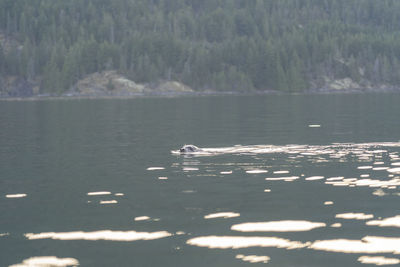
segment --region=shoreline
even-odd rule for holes
[[[336,90],[316,89],[318,90],[312,89],[301,92],[285,92],[269,90],[263,91],[238,92],[230,91],[204,91],[182,92],[152,92],[121,95],[115,94],[106,94],[88,95],[84,94],[62,95],[36,95],[24,97],[8,97],[0,96],[0,101],[30,101],[63,100],[76,100],[99,99],[122,99],[149,98],[163,98],[186,97],[222,96],[245,96],[268,95],[330,95],[353,94],[381,94],[400,93],[400,88],[381,89],[358,89],[351,88],[347,89]]]

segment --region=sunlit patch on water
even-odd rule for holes
[[[352,220],[364,220],[371,219],[375,216],[371,214],[357,213],[343,213],[341,214],[336,214],[335,217],[336,218]]]
[[[305,180],[309,181],[320,180],[324,179],[326,177],[322,176],[310,176],[312,177],[307,177]]]
[[[392,168],[386,170],[391,173],[400,174],[400,167],[398,168]]]
[[[116,204],[119,202],[116,200],[103,200],[99,202],[100,204],[105,205],[112,204]]]
[[[186,242],[187,244],[200,247],[206,247],[212,249],[236,249],[254,247],[272,247],[279,248],[294,249],[306,247],[309,244],[276,237],[263,237],[231,236],[202,236],[190,239]]]
[[[27,233],[24,235],[27,239],[32,240],[44,239],[63,240],[86,240],[95,241],[99,240],[118,241],[128,241],[147,240],[151,240],[163,238],[168,237],[173,235],[167,231],[149,232],[123,231],[102,230],[103,231],[85,232],[81,231],[69,232],[47,232],[35,234],[33,233]]]
[[[77,259],[73,258],[58,258],[54,256],[42,256],[40,257],[34,257],[27,259],[24,260],[20,263],[9,266],[10,267],[60,267],[75,266],[79,265],[79,261]]]
[[[309,231],[315,229],[315,228],[326,227],[326,223],[316,222],[312,222],[301,220],[284,220],[286,221],[281,221],[259,222],[252,222],[233,225],[231,228],[231,230],[243,232],[288,232]]]
[[[369,221],[365,224],[372,226],[387,227],[399,227],[400,229],[400,215],[396,215],[398,216],[388,218],[381,220],[375,220]]]
[[[319,240],[312,243],[309,247],[310,249],[326,251],[332,252],[347,253],[365,253],[370,254],[387,253],[400,254],[400,238],[384,237],[371,236],[367,236],[359,240],[340,239],[324,240]]]
[[[166,168],[162,167],[149,167],[145,170],[151,171],[158,170],[163,170]]]
[[[184,166],[183,171],[187,172],[192,171],[196,171],[200,169],[196,167],[185,167]]]
[[[255,169],[253,170],[247,170],[246,173],[253,174],[257,174],[266,173],[269,171],[267,170],[259,169]]]
[[[243,261],[253,263],[268,263],[270,261],[270,257],[266,256],[248,255],[239,254],[234,257],[237,259],[241,259]]]
[[[21,193],[17,194],[8,194],[4,197],[9,198],[23,198],[27,196],[27,194]]]
[[[362,263],[363,264],[374,264],[379,266],[388,265],[393,265],[400,264],[400,259],[396,258],[389,258],[381,256],[372,256],[374,257],[368,256],[362,256],[358,258],[358,261]]]
[[[139,217],[135,217],[134,220],[135,221],[144,221],[152,219],[148,216],[137,216]]]
[[[360,166],[356,168],[362,170],[372,169],[374,167],[372,166]]]
[[[265,180],[270,181],[282,181],[291,182],[296,180],[299,179],[299,176],[290,176],[286,177],[269,177],[265,178]]]
[[[230,212],[219,212],[221,213],[217,213],[209,214],[203,217],[206,219],[224,218],[230,218],[239,217],[240,215],[240,213]]]
[[[111,195],[111,192],[105,191],[99,191],[97,192],[88,192],[87,195],[90,196],[96,196],[107,195]]]

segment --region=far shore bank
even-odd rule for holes
[[[347,88],[349,89],[336,90],[316,89],[312,89],[301,92],[284,92],[271,90],[261,91],[244,91],[240,92],[228,91],[213,91],[209,90],[205,91],[175,92],[156,92],[136,93],[119,95],[117,94],[73,94],[51,95],[36,95],[24,97],[0,97],[0,101],[29,101],[62,100],[75,100],[98,99],[123,99],[146,98],[163,98],[186,97],[222,96],[233,96],[276,95],[328,95],[351,94],[375,94],[400,93],[400,88],[393,88],[377,89],[369,88],[365,89],[355,88]]]

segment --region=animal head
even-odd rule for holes
[[[199,148],[193,145],[184,145],[180,150],[181,153],[195,152],[200,150]]]

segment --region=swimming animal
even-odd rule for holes
[[[182,153],[189,153],[202,151],[201,149],[196,146],[192,145],[185,145],[181,148],[180,148],[179,152]]]

